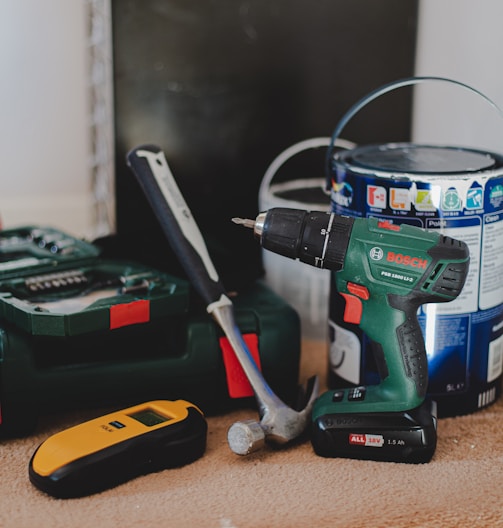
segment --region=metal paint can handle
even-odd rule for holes
[[[334,149],[341,133],[350,120],[361,110],[371,102],[381,96],[387,93],[403,87],[420,84],[426,82],[438,82],[449,83],[460,87],[478,95],[490,105],[503,119],[503,111],[498,105],[482,92],[469,85],[459,81],[443,77],[427,76],[417,76],[400,79],[381,86],[368,94],[354,104],[343,116],[338,123],[333,133],[327,150],[326,163],[326,179],[327,189],[329,189],[331,184],[331,178],[330,167]]]

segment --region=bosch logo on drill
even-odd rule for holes
[[[426,269],[428,264],[428,260],[417,257],[413,257],[409,255],[406,255],[389,251],[386,257],[387,262],[388,262],[420,269]]]
[[[386,257],[386,261],[388,262],[420,269],[426,269],[428,264],[428,260],[417,257],[413,257],[409,255],[405,255],[401,253],[396,253],[388,250]],[[377,261],[382,260],[384,256],[383,250],[379,247],[374,247],[370,250],[369,255],[372,260]]]
[[[384,254],[383,250],[379,247],[373,247],[370,251],[370,253],[369,254],[371,259],[377,261],[381,260],[383,258]]]

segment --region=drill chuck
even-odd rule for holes
[[[354,219],[330,213],[283,208],[274,208],[259,214],[254,222],[249,220],[234,219],[234,221],[247,227],[253,227],[255,236],[259,239],[263,248],[273,252],[293,259],[297,259],[313,266],[337,271],[342,269],[350,237]]]

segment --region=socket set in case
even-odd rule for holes
[[[189,285],[185,280],[139,263],[100,257],[100,247],[49,227],[28,226],[0,232],[0,435],[16,436],[29,433],[35,429],[41,415],[57,411],[79,408],[94,408],[135,403],[150,399],[185,399],[198,405],[205,413],[219,411],[237,403],[250,402],[251,398],[231,398],[228,386],[228,376],[223,358],[220,332],[208,314],[192,304]],[[300,327],[296,311],[259,282],[236,296],[236,315],[241,332],[255,337],[263,373],[277,392],[287,400],[295,399],[300,355]]]

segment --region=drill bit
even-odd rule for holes
[[[235,224],[242,225],[245,227],[249,228],[254,229],[255,225],[255,220],[239,218],[240,217],[236,217],[232,218],[232,220]]]

